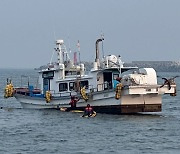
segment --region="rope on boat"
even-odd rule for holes
[[[115,99],[120,99],[121,95],[121,91],[123,86],[120,82],[119,84],[117,84],[116,88]]]

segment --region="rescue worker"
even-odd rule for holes
[[[88,116],[89,117],[93,115],[94,112],[92,106],[91,108],[90,104],[87,104],[87,106],[84,111],[84,115],[81,117]]]
[[[115,99],[118,99],[116,100],[120,99],[121,95],[122,87],[123,87],[121,81],[121,79],[123,78],[119,77],[115,79],[119,82],[116,86],[115,91],[116,92],[115,95]]]
[[[117,84],[119,84],[120,83],[122,78],[121,77],[117,77],[116,80],[113,80],[113,87],[116,88]]]
[[[80,99],[74,96],[71,96],[71,100],[69,104],[71,105],[70,111],[71,110],[76,109],[76,104]]]

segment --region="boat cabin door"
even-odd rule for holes
[[[43,94],[47,93],[45,92],[48,91],[50,90],[50,80],[53,79],[54,75],[54,71],[45,71],[47,72],[43,72],[42,76],[43,80]]]
[[[112,72],[105,72],[103,73],[104,79],[104,90],[108,89],[112,89]]]
[[[48,91],[50,90],[50,79],[44,78],[43,81],[43,94],[47,93],[45,92]]]

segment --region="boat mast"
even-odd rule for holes
[[[55,49],[57,52],[58,63],[59,65],[63,63],[63,58],[64,60],[63,56],[62,49],[61,47],[64,43],[64,41],[62,40],[57,40],[56,43],[56,49]]]
[[[120,54],[118,57],[119,69],[119,73],[121,74],[122,73],[121,70],[123,67],[124,62],[122,62]]]
[[[77,45],[79,56],[79,64],[81,64],[80,51],[80,44],[79,39]]]
[[[60,64],[64,64],[65,60],[65,56],[66,57],[66,61],[71,59],[69,57],[69,56],[67,52],[66,48],[64,44],[64,41],[62,40],[57,40],[56,42],[56,46],[55,50],[57,51],[58,62],[59,66]]]

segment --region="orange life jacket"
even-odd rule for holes
[[[70,105],[71,103],[71,107],[76,107],[77,100],[71,100]]]
[[[92,112],[93,111],[92,107],[86,107],[85,110],[89,112]]]

